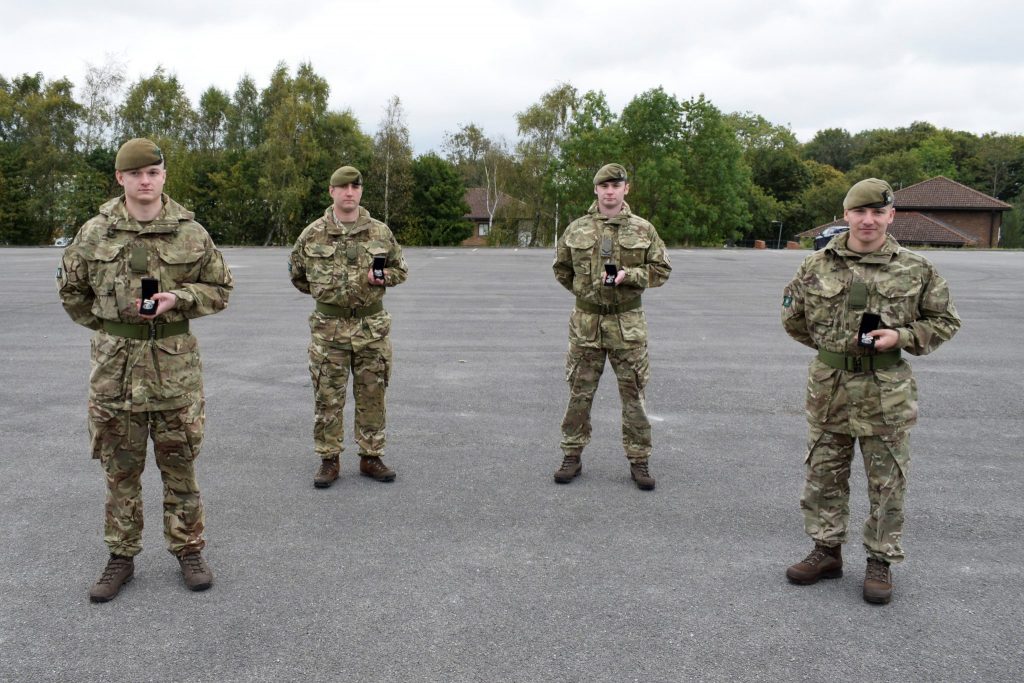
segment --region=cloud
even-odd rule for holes
[[[211,84],[230,93],[246,73],[262,88],[278,63],[308,63],[331,84],[331,108],[352,110],[367,133],[374,133],[390,96],[401,97],[414,146],[420,152],[439,148],[444,134],[472,121],[494,136],[516,137],[514,116],[562,81],[581,90],[604,90],[612,108],[619,111],[636,95],[658,86],[684,100],[703,93],[723,111],[750,111],[791,127],[805,141],[821,128],[844,127],[853,132],[867,128],[904,126],[916,120],[974,132],[1019,132],[1024,100],[1024,60],[1015,46],[1024,11],[1015,2],[977,0],[968,6],[946,0],[779,1],[759,4],[729,0],[701,4],[662,0],[607,1],[471,0],[432,3],[392,0],[356,3],[185,1],[155,13],[128,2],[85,3],[62,0],[40,0],[7,8],[0,32],[0,54],[6,78],[29,71],[82,84],[88,64],[101,65],[110,57],[125,64],[129,83],[151,74],[159,64],[179,78],[194,101]]]

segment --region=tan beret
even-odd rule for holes
[[[163,163],[164,157],[159,147],[149,139],[143,138],[135,138],[127,141],[118,150],[115,160],[115,170],[120,171],[125,171]]]
[[[886,181],[874,178],[868,178],[853,185],[848,192],[843,203],[844,210],[866,207],[873,208],[881,208],[894,204],[894,194],[892,188]]]
[[[363,179],[361,174],[354,166],[343,166],[334,171],[330,179],[330,186],[334,187],[348,185],[348,184],[363,185]]]
[[[594,186],[604,182],[613,181],[627,181],[627,174],[625,169],[622,165],[615,163],[611,163],[601,167],[594,178]]]

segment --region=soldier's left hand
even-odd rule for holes
[[[378,279],[374,277],[372,267],[367,274],[367,278],[370,285],[379,286],[385,286],[385,279]],[[385,269],[384,271],[385,277],[387,272]]]
[[[150,315],[140,315],[140,317],[147,320],[151,320],[164,313],[172,309],[176,306],[177,299],[176,295],[170,292],[158,292],[152,296],[152,299],[157,302],[157,307],[154,313]],[[136,307],[140,302],[136,300]]]
[[[875,350],[881,352],[887,351],[896,347],[899,341],[899,334],[896,330],[886,329],[877,329],[868,333],[875,339]]]
[[[615,286],[618,286],[624,280],[626,275],[625,270],[621,269],[617,273],[614,282]]]

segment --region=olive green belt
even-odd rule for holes
[[[580,310],[589,313],[604,315],[616,314],[640,308],[642,304],[641,297],[638,296],[634,299],[625,303],[613,304],[596,304],[577,298],[575,306]]]
[[[900,361],[901,353],[899,348],[874,355],[857,356],[832,352],[822,349],[818,349],[818,359],[827,365],[837,369],[858,372],[863,372],[884,369],[895,365]]]
[[[189,321],[186,319],[162,324],[151,323],[145,324],[134,324],[103,320],[103,330],[108,334],[125,338],[141,340],[150,339],[161,339],[177,335],[186,334],[189,330]]]
[[[326,316],[330,317],[347,319],[364,317],[378,313],[384,310],[384,306],[382,301],[360,308],[345,308],[331,304],[317,301],[315,307],[316,311]]]

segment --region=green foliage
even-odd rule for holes
[[[408,225],[397,238],[404,243],[410,245],[450,246],[458,244],[472,234],[472,226],[464,217],[470,208],[464,201],[465,185],[456,167],[451,163],[432,153],[417,157],[411,165],[414,184],[412,209]]]
[[[846,129],[831,128],[818,131],[809,143],[805,144],[802,151],[805,159],[829,165],[843,172],[849,171],[852,167],[853,145],[852,137]]]
[[[1013,209],[1005,214],[1001,229],[1000,240],[998,246],[1006,248],[1020,249],[1024,248],[1024,190],[1011,202]]]
[[[72,202],[76,173],[83,164],[75,149],[77,141],[76,130],[82,107],[73,100],[71,83],[67,80],[45,81],[42,74],[26,74],[9,81],[0,75],[0,241],[27,244],[50,242],[56,234],[73,234],[73,223],[76,216]]]
[[[344,163],[358,166],[366,179],[364,204],[409,244],[455,244],[469,234],[463,199],[466,185],[486,188],[490,198],[503,191],[518,201],[494,212],[489,242],[511,245],[529,225],[532,245],[550,244],[556,233],[593,203],[593,173],[605,163],[620,161],[630,174],[629,203],[638,214],[651,220],[669,244],[712,245],[742,236],[777,240],[780,221],[784,239],[838,216],[848,184],[869,176],[883,177],[898,189],[940,174],[1013,204],[1003,223],[1002,245],[1021,244],[1021,196],[1024,191],[1024,135],[976,134],[915,122],[906,127],[850,132],[836,128],[820,130],[806,145],[798,142],[790,129],[751,112],[724,114],[702,96],[683,101],[659,87],[640,93],[615,113],[601,91],[578,92],[570,83],[559,83],[515,117],[519,136],[514,145],[487,136],[481,127],[467,122],[445,138],[445,161],[432,154],[415,160],[398,97],[392,97],[374,138],[364,134],[351,111],[329,109],[330,85],[307,64],[277,66],[262,90],[245,74],[232,93],[208,87],[193,106],[176,76],[161,67],[125,87],[124,66],[112,62],[88,69],[76,98],[68,79],[47,81],[41,73],[0,79],[0,243],[41,244],[75,232],[103,201],[120,193],[111,169],[117,146],[129,137],[149,136],[163,148],[168,161],[167,192],[190,207],[219,242],[243,244],[287,244],[326,207],[329,173]]]

